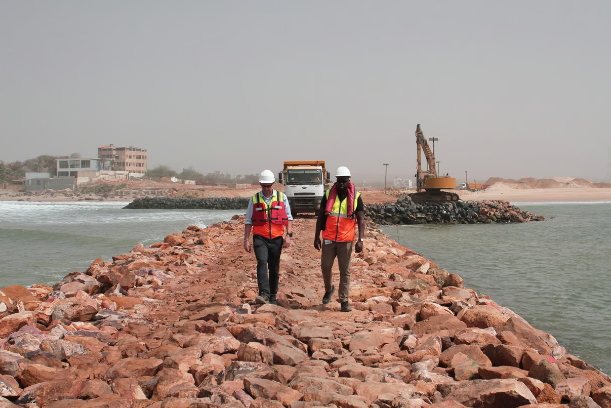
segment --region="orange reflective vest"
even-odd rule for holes
[[[284,226],[288,224],[288,217],[286,213],[283,194],[280,192],[275,191],[271,199],[270,207],[267,205],[260,192],[256,194],[252,197],[253,203],[252,226],[253,224],[253,235],[259,235],[271,239],[283,236]]]
[[[322,233],[322,238],[325,239],[338,242],[349,242],[354,241],[355,237],[356,217],[356,212],[351,216],[347,216],[347,198],[340,201],[339,196],[335,200],[331,213],[327,217],[324,231]],[[354,210],[356,210],[358,199],[360,196],[360,192],[356,192],[354,200]],[[328,199],[330,190],[326,190],[326,197]]]

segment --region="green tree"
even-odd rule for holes
[[[194,170],[192,166],[190,166],[177,175],[178,178],[184,180],[197,180],[203,178],[204,176],[203,174]]]
[[[163,165],[159,165],[153,169],[149,170],[145,173],[146,176],[151,177],[165,177],[169,178],[177,176],[177,172],[173,170],[168,166]]]

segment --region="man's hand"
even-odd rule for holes
[[[314,248],[320,251],[321,247],[321,244],[320,237],[316,236],[314,240]]]
[[[283,248],[286,248],[290,247],[292,241],[290,236],[286,235],[284,238],[283,243]]]
[[[249,240],[244,240],[244,248],[246,252],[250,253],[251,251],[251,244]]]
[[[363,241],[359,240],[358,240],[355,246],[355,252],[358,253],[362,252],[363,250]]]

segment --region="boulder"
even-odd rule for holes
[[[501,407],[519,407],[523,405],[538,403],[532,393],[524,384],[512,379],[502,379],[500,380],[484,380],[462,381],[451,383],[440,384],[438,389],[442,397],[446,400],[452,400],[470,407],[492,408]]]

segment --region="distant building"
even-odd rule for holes
[[[111,162],[110,160],[103,160],[96,158],[90,158],[86,159],[78,158],[69,158],[67,159],[56,159],[57,167],[57,174],[58,178],[67,177],[72,177],[77,178],[79,172],[97,172],[103,170],[110,170]]]
[[[144,175],[148,168],[148,164],[147,149],[145,149],[129,146],[131,147],[117,147],[112,144],[98,147],[98,158],[101,160],[110,160],[112,163],[112,170],[128,171],[130,174],[139,174]]]
[[[25,191],[59,190],[69,189],[73,190],[75,186],[75,177],[66,176],[61,178],[52,178],[50,173],[27,172],[25,178]]]

